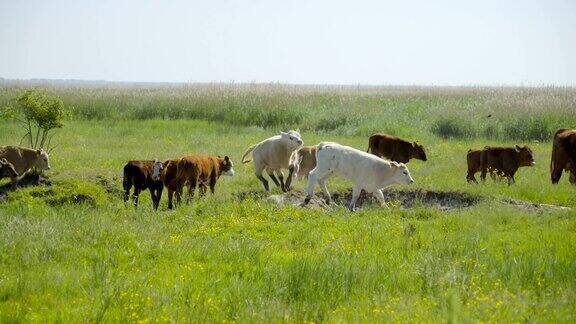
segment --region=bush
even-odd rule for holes
[[[320,131],[333,131],[337,129],[341,128],[345,126],[351,126],[355,127],[358,123],[358,119],[349,116],[342,115],[338,116],[334,116],[326,117],[319,119],[315,126],[315,130]]]
[[[472,138],[476,136],[476,128],[474,124],[464,118],[453,116],[448,117],[444,117],[438,120],[432,124],[431,130],[433,134],[442,138],[467,139]]]
[[[552,120],[545,118],[533,118],[522,118],[511,121],[504,124],[503,131],[504,140],[515,140],[528,141],[532,140],[545,141],[551,139],[556,129]]]

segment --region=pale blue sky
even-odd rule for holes
[[[0,78],[46,78],[127,81],[212,82],[265,82],[335,84],[437,85],[576,85],[576,0],[434,0],[409,1],[359,0],[277,1],[273,0],[137,1],[46,0],[42,1],[0,0]]]

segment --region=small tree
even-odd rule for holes
[[[34,149],[41,148],[46,148],[49,153],[55,147],[50,147],[51,141],[54,134],[53,130],[63,127],[62,121],[64,117],[64,104],[59,98],[49,95],[44,92],[33,90],[28,90],[19,95],[15,101],[15,107],[10,106],[5,108],[2,113],[3,117],[18,121],[22,126],[26,132],[22,138],[20,144],[25,141],[27,146]]]

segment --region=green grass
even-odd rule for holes
[[[576,315],[576,212],[529,211],[502,204],[497,200],[508,198],[576,207],[576,186],[570,186],[565,175],[558,186],[551,186],[549,177],[550,141],[527,142],[535,152],[536,166],[520,169],[514,187],[488,180],[485,185],[466,184],[466,149],[491,144],[511,145],[519,143],[496,136],[490,140],[482,136],[444,140],[428,129],[404,129],[412,113],[428,118],[417,122],[431,126],[439,118],[428,115],[450,96],[439,90],[405,105],[401,94],[374,94],[367,90],[352,102],[379,102],[385,106],[399,105],[400,111],[384,123],[426,145],[428,162],[414,161],[408,165],[416,182],[412,188],[464,192],[484,198],[480,205],[446,212],[428,206],[386,210],[372,204],[351,215],[343,206],[326,211],[278,206],[261,197],[262,186],[252,173],[252,164],[240,164],[241,155],[248,146],[284,128],[285,124],[247,125],[223,121],[122,117],[114,115],[98,120],[70,119],[54,140],[60,145],[51,156],[51,188],[33,188],[16,191],[0,204],[0,322],[170,321],[237,322],[363,322],[386,321],[418,322],[495,321],[574,322]],[[149,193],[143,193],[138,210],[124,206],[119,193],[122,167],[127,159],[171,158],[191,153],[228,154],[234,161],[238,176],[220,178],[215,193],[174,211],[167,211],[164,196],[159,212],[152,211]],[[336,100],[320,91],[281,95],[284,109],[300,111],[314,95],[302,124],[324,126],[303,128],[306,145],[328,139],[363,149],[367,148],[366,129],[386,131],[371,115],[373,107],[351,106],[350,124],[343,112],[332,110]],[[0,123],[0,144],[17,144],[19,131],[15,123]],[[327,182],[332,192],[351,188],[348,182],[334,178]],[[466,98],[453,101],[463,107],[483,99],[474,92]],[[147,91],[120,90],[132,100],[144,100]],[[120,111],[123,106],[103,95],[101,103]],[[508,112],[512,121],[527,118],[525,114]],[[251,199],[239,200],[238,193],[255,193]],[[255,94],[277,98],[273,89]],[[85,91],[87,101],[99,90]],[[296,190],[304,190],[306,183],[296,182]],[[79,93],[75,100],[83,102]]]

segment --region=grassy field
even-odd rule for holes
[[[227,322],[371,322],[378,321],[433,322],[503,321],[574,322],[576,318],[576,212],[520,207],[500,201],[507,198],[576,208],[576,187],[569,184],[565,174],[557,187],[550,184],[549,167],[551,144],[549,134],[561,127],[576,127],[576,89],[541,88],[537,89],[295,87],[275,85],[205,85],[170,87],[49,87],[48,91],[61,97],[72,114],[54,140],[59,145],[51,156],[50,186],[20,189],[0,201],[0,322],[170,321]],[[413,161],[408,164],[416,184],[390,189],[464,193],[479,199],[475,206],[445,210],[420,201],[411,208],[402,208],[393,200],[389,211],[367,202],[358,213],[349,213],[344,206],[333,206],[327,210],[277,205],[266,198],[250,164],[242,165],[239,158],[249,145],[289,127],[301,127],[306,145],[328,139],[365,150],[369,133],[378,130],[419,140],[427,148],[428,162]],[[168,212],[164,196],[159,211],[152,211],[149,193],[143,193],[138,211],[124,205],[120,197],[122,167],[127,159],[172,158],[191,153],[228,154],[235,161],[236,177],[219,179],[215,194]],[[535,152],[536,166],[520,169],[514,187],[504,183],[466,184],[466,149],[491,144],[516,144],[528,144]],[[0,125],[0,145],[17,144],[21,136],[16,124],[2,121]],[[0,86],[0,107],[8,105],[20,86]],[[331,192],[343,192],[351,188],[348,182],[334,178],[327,183]],[[307,184],[297,181],[295,191],[301,192]]]

